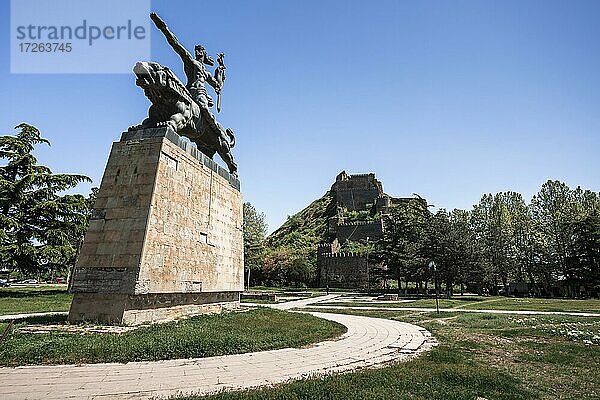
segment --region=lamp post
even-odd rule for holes
[[[439,303],[438,298],[439,296],[438,291],[437,272],[437,268],[436,264],[433,260],[429,262],[428,266],[431,271],[433,271],[434,279],[435,290],[436,308],[437,313],[439,316]]]
[[[370,294],[370,282],[369,263],[369,258],[368,260],[369,254],[369,238],[367,235],[366,240],[366,248],[367,246],[366,255],[366,263],[367,283],[367,289],[369,296]]]

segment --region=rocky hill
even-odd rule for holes
[[[316,247],[320,243],[331,242],[336,236],[338,229],[342,234],[350,229],[351,235],[344,235],[342,243],[349,239],[356,240],[365,239],[360,235],[355,234],[357,229],[355,223],[375,223],[377,218],[374,218],[381,210],[398,200],[384,193],[382,184],[376,178],[374,173],[349,175],[343,170],[336,178],[330,190],[320,198],[314,201],[304,209],[292,216],[278,229],[267,238],[267,244],[271,249],[285,247],[297,250],[312,246]],[[369,237],[374,238],[379,235],[373,232]]]
[[[297,247],[301,245],[314,245],[327,240],[327,227],[328,219],[336,215],[336,200],[331,191],[328,191],[320,198],[314,201],[301,211],[289,217],[287,221],[267,238],[267,243],[270,248],[274,249],[282,246]]]

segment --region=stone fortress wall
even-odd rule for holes
[[[343,171],[336,177],[336,181],[334,184],[337,202],[339,206],[343,207],[349,211],[359,211],[367,209],[367,206],[373,204],[375,199],[384,195],[382,184],[375,177],[375,173],[350,175]]]
[[[370,240],[378,240],[383,233],[383,223],[381,219],[371,222],[361,221],[337,224],[336,231],[336,237],[342,244],[348,240],[354,241],[365,240],[368,236]]]
[[[350,253],[327,253],[319,255],[317,258],[320,265],[328,276],[324,286],[342,288],[366,288],[369,275],[367,261],[366,257],[357,253],[348,252]]]

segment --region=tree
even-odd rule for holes
[[[476,250],[475,237],[471,222],[471,212],[458,209],[454,209],[448,216],[450,224],[450,241],[451,257],[450,262],[455,266],[452,270],[453,274],[452,286],[455,282],[460,284],[461,294],[464,294],[465,285],[478,288],[480,291],[482,280],[482,272],[478,265],[479,258]]]
[[[307,250],[292,249],[288,247],[282,246],[272,251],[265,257],[262,281],[268,285],[285,286],[306,286],[314,281],[314,270],[307,257],[309,255]]]
[[[53,174],[48,167],[37,164],[37,160],[32,153],[37,144],[50,144],[47,139],[42,138],[38,129],[30,125],[23,123],[15,127],[21,131],[15,136],[0,136],[0,157],[8,163],[0,167],[0,261],[4,267],[26,273],[39,272],[52,269],[64,269],[74,262],[78,249],[73,244],[83,235],[86,228],[88,207],[85,198],[78,194],[59,194],[85,181],[91,181],[87,176],[71,174]]]
[[[508,282],[512,280],[522,281],[523,277],[522,265],[525,257],[530,233],[531,221],[527,207],[520,194],[508,191],[500,193],[483,195],[479,203],[475,205],[472,214],[472,220],[475,237],[485,272],[487,284],[494,293],[500,281],[505,289],[508,289]]]
[[[578,284],[586,286],[589,291],[595,292],[597,296],[600,289],[600,213],[595,212],[572,224],[571,228],[573,235],[573,246],[572,251],[566,261],[569,272]]]
[[[77,254],[78,254],[84,239],[85,233],[89,225],[89,222],[93,212],[95,203],[98,195],[99,189],[98,187],[92,187],[88,196],[85,199],[86,209],[84,228],[83,230],[79,230],[79,235],[72,238],[72,244],[75,249],[77,249]]]
[[[316,255],[318,243],[318,237],[307,232],[297,231],[293,231],[284,237],[280,242],[280,246],[274,249],[273,253],[277,256],[275,257],[267,257],[270,262],[276,260],[280,265],[265,265],[270,272],[268,279],[272,281],[277,281],[286,285],[307,286],[314,284],[317,280],[316,263]]]
[[[394,206],[383,217],[383,223],[385,228],[382,238],[377,242],[375,250],[371,253],[370,258],[374,262],[380,262],[387,267],[389,271],[394,271],[398,284],[398,290],[401,291],[401,281],[421,281],[426,272],[426,261],[422,256],[422,251],[424,234],[429,218],[429,214],[426,201],[420,198],[414,198],[405,204]]]
[[[579,221],[585,217],[589,201],[583,191],[573,191],[563,182],[549,180],[543,184],[539,192],[533,197],[530,206],[535,228],[538,232],[541,239],[540,248],[540,261],[543,265],[542,271],[548,290],[555,281],[565,281],[571,296],[575,295],[574,290],[579,279],[573,266],[574,254],[574,242],[575,234],[573,230]]]
[[[470,221],[470,212],[456,209],[449,213],[444,209],[440,209],[437,213],[431,216],[426,224],[421,252],[422,259],[426,261],[435,261],[437,268],[437,276],[438,280],[445,283],[447,297],[452,296],[454,284],[459,283],[461,287],[461,292],[464,291],[464,284],[475,283],[480,287],[481,275],[477,270],[477,261],[474,244],[475,240]],[[425,270],[422,275],[425,279],[431,278],[431,271]]]
[[[264,213],[259,213],[250,202],[243,203],[243,227],[244,249],[244,265],[247,272],[247,281],[249,287],[252,271],[257,272],[261,271],[264,261],[266,251],[265,244],[265,239],[267,230],[267,226]]]

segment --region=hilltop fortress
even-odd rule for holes
[[[335,198],[336,210],[335,216],[329,218],[327,222],[328,226],[327,241],[319,245],[317,251],[317,264],[318,282],[320,287],[356,288],[379,287],[383,283],[380,278],[373,278],[372,273],[375,268],[382,268],[378,265],[369,265],[366,252],[347,251],[343,249],[353,243],[364,246],[381,238],[385,230],[382,217],[390,206],[404,204],[415,199],[409,198],[397,198],[390,196],[384,192],[382,183],[376,178],[374,173],[349,175],[343,170],[337,177],[331,188],[330,193]]]

